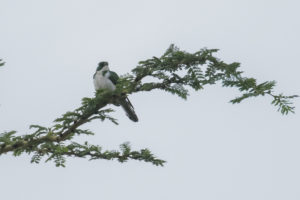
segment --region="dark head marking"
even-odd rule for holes
[[[103,67],[108,66],[108,62],[104,61],[99,63],[97,68],[96,71],[100,71]]]

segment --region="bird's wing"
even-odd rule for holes
[[[116,85],[119,78],[118,74],[112,71],[109,71],[105,73],[108,73],[108,76],[106,76],[112,83]]]

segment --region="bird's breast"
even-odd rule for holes
[[[106,89],[112,91],[116,89],[115,85],[106,77],[99,73],[97,73],[94,78],[94,86],[96,90],[102,89]]]

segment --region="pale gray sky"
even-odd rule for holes
[[[0,57],[8,63],[0,71],[0,132],[7,130],[16,130],[23,134],[28,133],[28,125],[35,124],[50,126],[53,119],[78,106],[82,97],[92,97],[94,92],[92,77],[98,61],[108,60],[112,69],[120,74],[128,72],[141,60],[161,55],[172,42],[184,50],[192,52],[204,47],[221,49],[217,56],[228,62],[238,61],[242,63],[242,69],[246,75],[256,77],[259,81],[276,80],[278,84],[276,91],[288,94],[300,94],[299,66],[300,4],[298,0],[193,0],[178,1],[148,0],[118,1],[84,0],[44,0],[0,0]],[[87,140],[92,143],[101,145],[108,149],[117,149],[119,144],[130,140],[134,149],[149,148],[159,157],[168,161],[165,167],[156,167],[150,164],[133,161],[123,164],[113,161],[77,159],[72,158],[68,159],[66,168],[56,168],[53,163],[30,164],[30,156],[14,157],[9,154],[0,157],[0,198],[9,200],[98,199],[113,200],[117,199],[146,200],[160,199],[219,200],[263,200],[300,199],[300,137],[299,133],[300,109],[299,98],[294,102],[298,108],[295,115],[281,116],[271,104],[269,97],[248,100],[240,105],[232,105],[227,102],[239,93],[234,89],[225,89],[218,86],[213,86],[197,93],[192,92],[187,102],[163,92],[141,93],[130,96],[140,120],[140,123],[133,123],[127,119],[123,111],[119,107],[114,115],[119,119],[120,125],[116,126],[108,122],[94,122],[85,127],[95,131],[96,136],[80,137],[80,141]]]

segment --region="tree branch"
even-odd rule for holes
[[[88,130],[78,129],[84,124],[97,119],[104,120],[110,120],[117,125],[117,120],[108,115],[114,110],[103,108],[109,104],[113,104],[130,94],[144,91],[148,92],[157,89],[174,94],[184,99],[188,97],[190,88],[196,91],[203,89],[205,85],[210,85],[220,83],[224,87],[235,87],[243,94],[240,96],[229,101],[234,104],[239,103],[248,98],[268,95],[273,98],[272,104],[278,107],[278,110],[283,114],[287,114],[294,111],[291,100],[299,96],[296,95],[286,96],[274,93],[275,81],[268,81],[258,84],[255,78],[242,77],[242,71],[238,71],[240,64],[235,62],[227,64],[212,55],[219,50],[213,49],[203,49],[194,53],[189,53],[180,50],[172,44],[160,58],[155,57],[138,63],[137,67],[133,69],[131,74],[126,74],[119,79],[116,90],[112,92],[102,90],[97,91],[94,98],[82,98],[82,106],[71,112],[67,112],[55,120],[53,126],[49,128],[37,125],[31,125],[30,128],[35,129],[34,133],[21,136],[17,136],[15,131],[6,132],[1,134],[0,139],[0,155],[11,151],[16,157],[23,153],[34,154],[32,158],[32,162],[39,163],[42,157],[48,157],[45,161],[54,160],[57,166],[64,166],[66,156],[83,157],[88,157],[92,160],[97,159],[105,159],[110,160],[115,159],[120,162],[124,162],[130,159],[150,162],[155,165],[163,165],[165,161],[158,159],[147,149],[143,149],[139,151],[131,151],[131,147],[127,143],[120,146],[120,151],[106,151],[102,152],[100,146],[90,145],[88,143],[80,144],[71,141],[75,135],[93,135],[94,133]],[[156,81],[150,82],[144,81],[149,77]],[[66,141],[70,144],[65,145]]]

